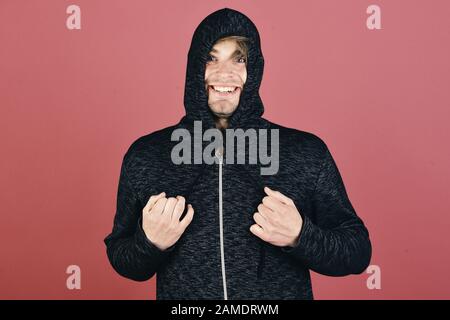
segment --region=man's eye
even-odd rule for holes
[[[239,57],[237,61],[240,63],[246,63],[246,59],[243,57]]]
[[[208,55],[206,61],[208,63],[214,61],[218,60],[213,56],[211,55]]]

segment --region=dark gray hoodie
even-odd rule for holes
[[[362,273],[368,266],[371,256],[371,245],[368,232],[349,200],[339,171],[324,141],[314,134],[274,124],[261,117],[264,109],[259,93],[264,64],[258,31],[250,19],[238,11],[225,8],[211,14],[202,21],[195,31],[188,56],[184,102],[186,114],[176,125],[146,135],[133,142],[124,156],[120,176],[113,230],[104,240],[111,265],[121,276],[138,281],[148,280],[156,274],[158,299],[313,299],[310,270],[330,276],[340,276]],[[216,127],[207,103],[204,80],[207,57],[216,40],[229,35],[240,35],[250,39],[247,66],[247,76],[238,107],[229,121],[229,129],[279,129],[279,167],[276,174],[261,175],[262,163],[228,164],[226,158],[222,163],[204,164],[174,164],[171,159],[171,150],[178,142],[171,139],[173,130],[183,128],[194,135],[194,121],[202,121],[203,130]],[[253,215],[265,194],[263,190],[264,185],[279,191],[293,200],[303,219],[303,224],[296,247],[278,247],[262,240],[250,232],[249,227],[255,223]],[[181,237],[171,248],[161,251],[147,238],[142,228],[142,210],[151,195],[163,192],[172,197],[182,194],[195,210],[194,218]]]

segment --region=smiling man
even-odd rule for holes
[[[240,95],[247,78],[246,64],[247,58],[247,38],[238,36],[230,36],[218,40],[209,54],[205,70],[205,86],[208,96],[208,105],[214,115],[217,127],[222,129],[228,127],[228,119],[238,107]]]
[[[367,229],[350,202],[337,166],[325,142],[314,134],[276,124],[262,118],[264,107],[259,92],[264,66],[258,30],[248,17],[237,11],[226,8],[212,13],[203,20],[194,32],[188,55],[184,100],[185,116],[176,124],[141,137],[132,143],[123,159],[117,197],[117,208],[112,231],[104,240],[111,265],[121,276],[138,281],[145,281],[157,274],[156,299],[313,299],[310,270],[329,276],[341,276],[363,273],[371,260],[371,244]],[[235,160],[240,152],[215,152],[216,162],[173,163],[171,155],[176,143],[171,137],[179,129],[193,137],[193,150],[201,149],[209,140],[193,134],[199,121],[206,130],[276,131],[280,134],[276,146],[259,141],[255,144],[247,141],[246,146],[264,154],[262,148],[270,146],[270,153],[279,152],[279,169],[271,175],[260,174],[263,162],[238,164]]]

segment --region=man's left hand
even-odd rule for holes
[[[289,246],[293,247],[296,245],[302,226],[303,222],[302,218],[293,201],[279,191],[275,191],[265,186],[264,190],[267,195],[262,199],[262,203],[258,205],[258,211],[253,216],[256,223],[249,228],[251,232],[263,240],[277,246]]]

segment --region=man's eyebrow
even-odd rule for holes
[[[243,52],[241,50],[237,49],[236,49],[232,55],[232,57],[241,56],[243,56]]]

